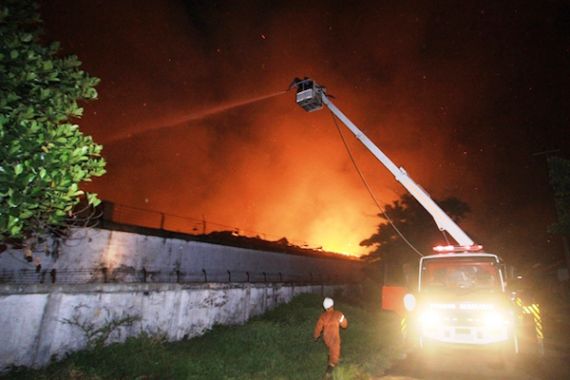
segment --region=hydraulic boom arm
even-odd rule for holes
[[[474,245],[473,240],[440,208],[423,189],[410,178],[407,173],[402,167],[398,168],[365,134],[334,105],[327,96],[325,88],[320,86],[310,79],[296,80],[292,84],[297,87],[296,102],[307,111],[311,112],[322,108],[323,104],[327,106],[330,110],[381,163],[394,175],[396,180],[402,184],[414,197],[432,216],[440,230],[448,232],[458,244],[465,247],[469,247]]]

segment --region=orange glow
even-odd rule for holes
[[[341,253],[358,256],[367,253],[367,248],[359,246],[360,241],[365,237],[372,235],[375,231],[374,220],[369,220],[358,214],[361,207],[360,200],[344,202],[343,207],[334,207],[324,210],[323,215],[312,222],[308,231],[299,231],[299,234],[305,234],[307,240],[313,242],[319,242],[325,251]],[[343,201],[342,197],[339,197],[339,202]]]
[[[101,99],[92,105],[81,124],[104,146],[104,155],[108,163],[106,175],[84,185],[86,190],[99,193],[101,198],[112,202],[197,219],[194,227],[200,234],[204,229],[200,221],[204,219],[208,233],[221,224],[246,235],[275,240],[285,237],[293,244],[353,255],[367,253],[359,243],[373,234],[380,221],[377,209],[356,174],[327,110],[308,114],[296,105],[293,91],[278,97],[294,76],[310,75],[336,95],[335,104],[369,136],[397,165],[403,165],[413,178],[428,190],[435,182],[441,191],[442,167],[450,137],[438,115],[430,114],[442,104],[459,112],[476,85],[461,90],[462,97],[448,90],[454,81],[428,80],[409,74],[419,70],[403,65],[381,67],[377,75],[357,82],[345,74],[352,71],[359,78],[360,65],[339,73],[330,62],[352,62],[343,54],[335,57],[313,45],[312,39],[329,30],[311,22],[298,22],[298,11],[310,20],[322,10],[315,6],[294,7],[272,20],[263,45],[247,51],[239,65],[234,64],[234,54],[241,54],[237,46],[251,46],[251,41],[237,33],[208,43],[210,54],[188,46],[202,46],[179,4],[166,2],[160,9],[148,8],[149,25],[168,25],[168,31],[145,35],[146,41],[138,45],[140,58],[133,63],[128,44],[116,50],[118,64],[107,72],[102,70]],[[381,203],[392,203],[404,190],[394,179],[353,137],[343,129],[360,167]],[[413,29],[406,28],[405,39],[370,52],[372,60],[383,60],[388,53],[406,57],[405,51],[415,51],[424,29],[420,23]],[[113,40],[124,43],[138,37],[137,29],[116,27]],[[429,96],[422,96],[416,104],[419,85],[430,86]],[[233,15],[222,21],[230,25],[242,19]],[[470,186],[469,178],[463,178],[461,184]],[[123,26],[124,18],[118,17],[115,21]],[[161,54],[155,54],[154,46],[160,46]],[[372,85],[370,78],[381,81]],[[90,58],[98,62],[99,54]]]
[[[359,256],[369,252],[358,244],[373,234],[379,221],[378,212],[357,175],[327,112],[308,114],[297,107],[292,93],[258,105],[263,112],[248,124],[233,124],[234,119],[246,116],[251,109],[247,107],[236,109],[202,120],[196,120],[180,125],[162,127],[144,127],[141,134],[108,145],[109,171],[97,189],[103,198],[121,204],[161,211],[167,214],[179,215],[209,222],[208,233],[214,229],[239,230],[245,236],[259,236],[267,240],[277,240],[285,236],[292,244],[338,253]],[[389,174],[351,135],[347,135],[355,156],[373,187],[377,197],[387,203],[399,197],[399,185]],[[114,188],[131,188],[131,191],[117,193]],[[124,156],[124,150],[138,152],[130,156]],[[232,227],[228,228],[214,228],[216,223]],[[112,166],[120,157],[121,165]],[[217,134],[217,129],[222,129],[224,134]],[[150,215],[154,219],[158,219],[158,215]],[[166,229],[171,222],[167,218]],[[149,225],[141,219],[142,225]]]

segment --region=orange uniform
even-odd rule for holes
[[[313,338],[318,339],[323,334],[323,340],[329,351],[329,366],[333,367],[337,365],[340,358],[341,342],[339,331],[339,327],[347,328],[348,324],[347,320],[341,312],[330,308],[320,315],[314,330]]]

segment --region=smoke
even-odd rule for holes
[[[352,167],[327,111],[307,114],[295,105],[293,94],[278,97],[294,76],[308,75],[327,87],[336,104],[378,145],[436,198],[453,195],[467,201],[480,221],[485,214],[479,211],[497,189],[485,190],[484,179],[502,170],[494,164],[490,140],[493,97],[498,85],[492,70],[498,71],[492,32],[479,37],[461,25],[470,22],[475,31],[498,25],[497,16],[482,18],[478,5],[461,6],[451,18],[448,9],[430,4],[354,4],[346,2],[295,2],[125,1],[104,3],[59,0],[44,3],[43,11],[49,36],[62,41],[65,50],[78,54],[88,72],[102,78],[99,101],[86,105],[86,115],[79,125],[105,146],[108,174],[85,186],[105,198],[118,203],[211,220],[272,239],[285,236],[293,241],[355,254],[364,253],[357,243],[373,234],[379,219],[372,203]],[[379,198],[388,204],[404,191],[358,142],[348,137],[357,160]],[[479,226],[474,235],[485,237],[487,232]]]

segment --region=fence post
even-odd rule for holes
[[[232,283],[231,282],[231,271],[229,270],[227,270],[228,276],[228,282]]]
[[[179,269],[176,269],[176,282],[179,283],[180,283],[181,273]]]
[[[102,267],[101,269],[103,277],[103,282],[106,283],[108,282],[108,269],[106,267]]]
[[[142,268],[143,278],[143,283],[146,283],[147,281],[147,271],[145,267]]]
[[[50,272],[51,280],[52,284],[55,284],[56,282],[56,270],[54,267]]]
[[[246,271],[247,281],[249,284],[250,280],[250,276],[249,271]]]
[[[282,272],[278,272],[279,276],[280,282],[283,282],[283,277]]]
[[[205,269],[202,269],[202,272],[204,276],[204,282],[208,283],[206,282],[208,282],[207,273]]]
[[[267,276],[266,272],[262,272],[264,277],[264,282],[267,282]]]

